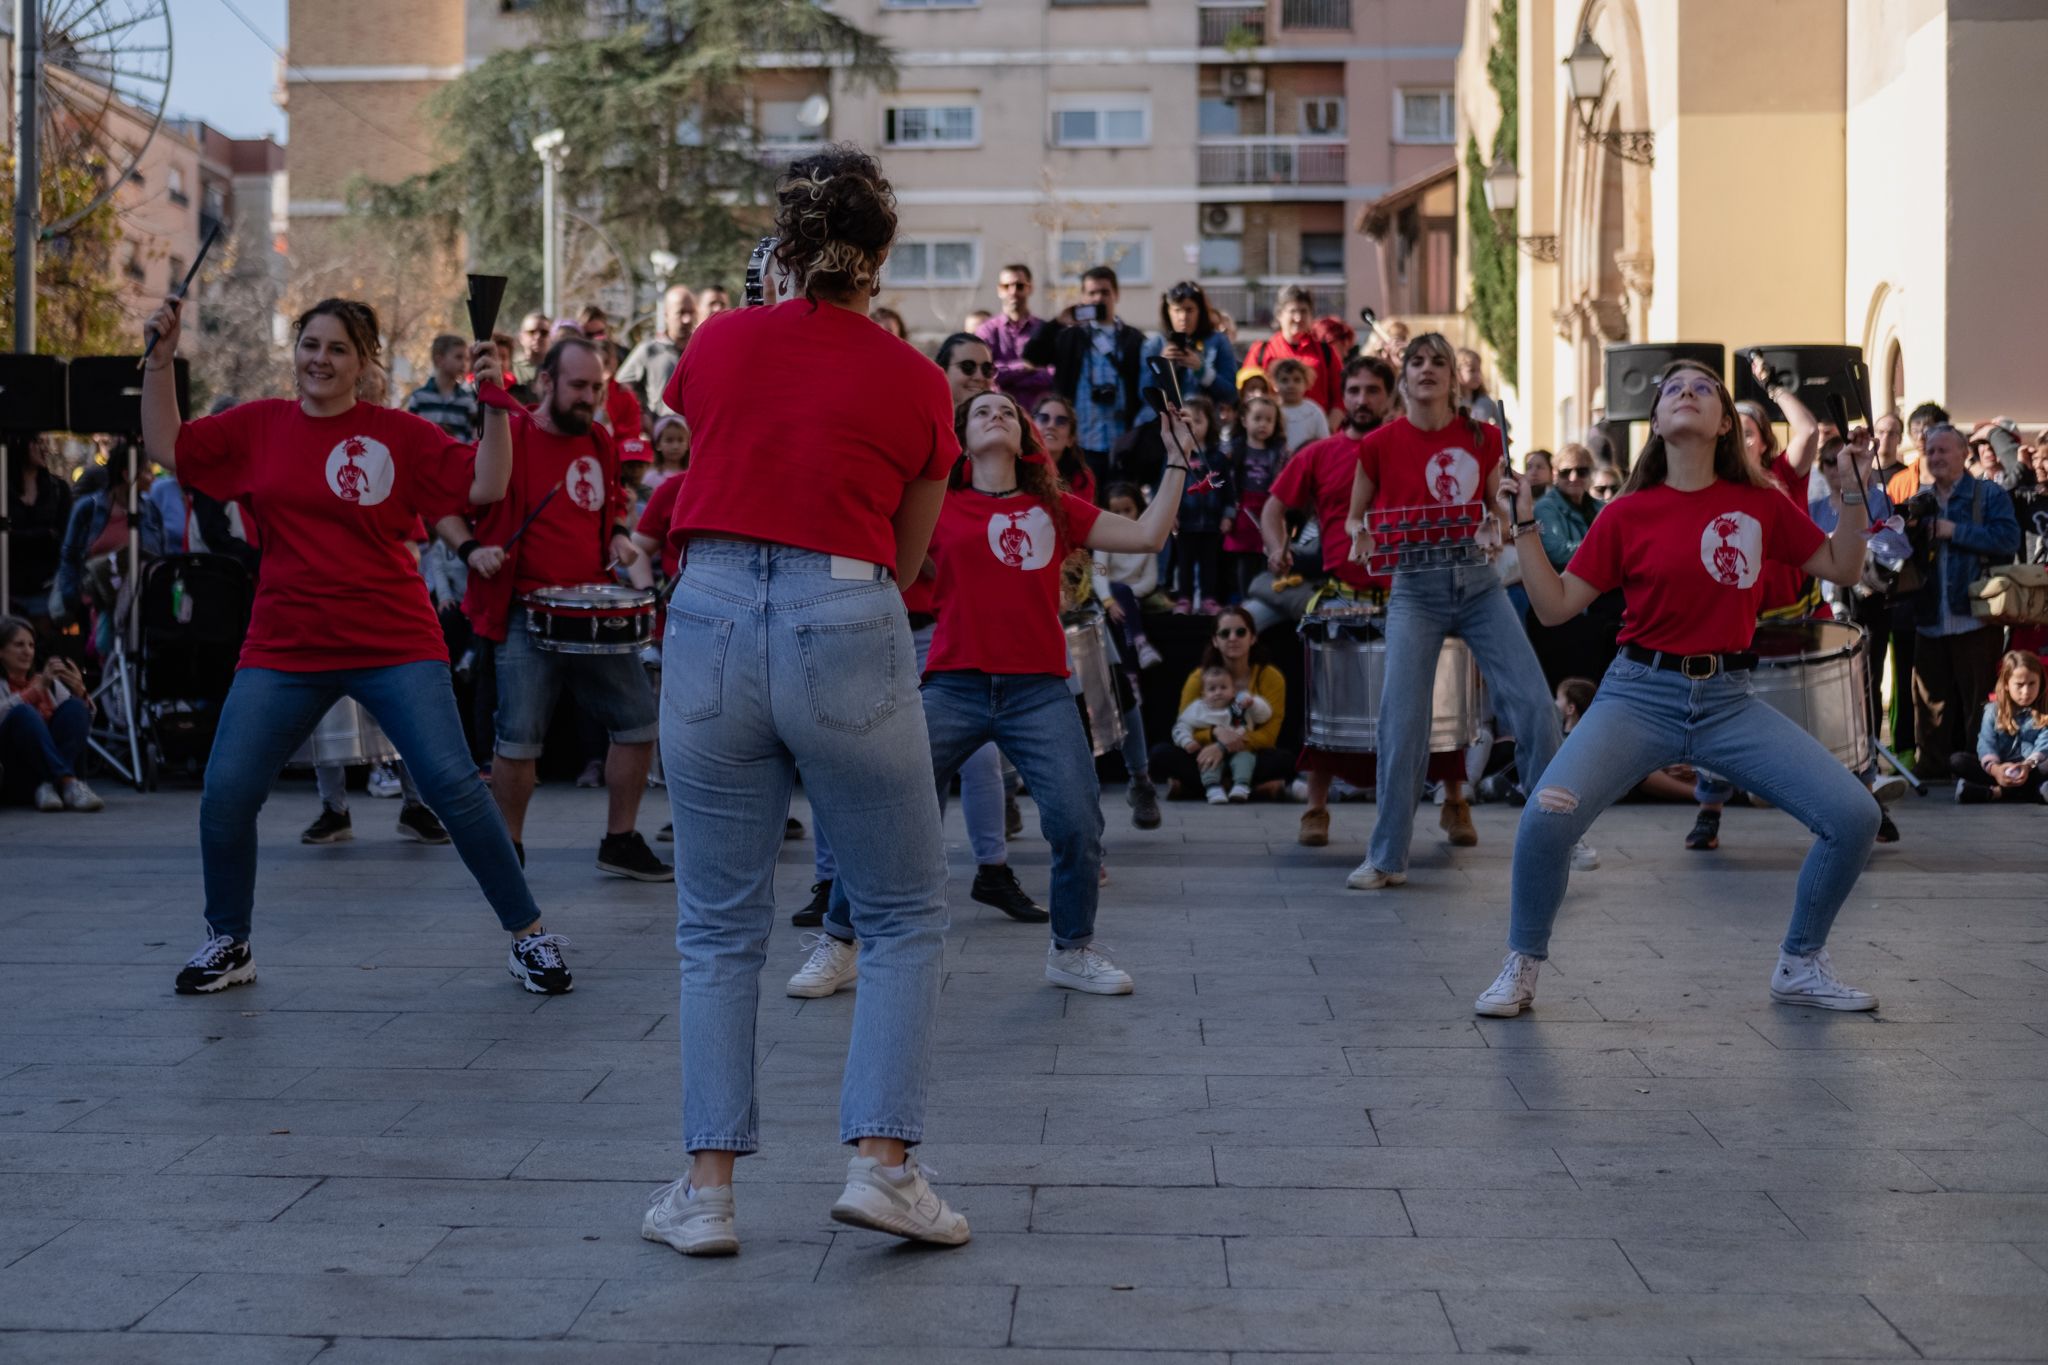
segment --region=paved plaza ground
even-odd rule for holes
[[[648,1194],[680,1173],[672,888],[606,880],[591,869],[604,794],[542,790],[526,840],[549,924],[573,939],[574,995],[542,1001],[505,975],[503,939],[453,853],[395,841],[396,804],[356,796],[354,844],[300,847],[316,799],[299,781],[266,810],[254,987],[179,1000],[170,981],[201,936],[195,793],[113,794],[101,817],[0,812],[0,939],[13,963],[0,1032],[0,1361],[235,1365],[623,1365],[653,1362],[1170,1365],[1358,1360],[1436,1365],[1486,1356],[1656,1363],[2048,1359],[2048,813],[1907,799],[1903,844],[1878,851],[1834,937],[1838,966],[1884,999],[1875,1017],[1774,1008],[1764,992],[1806,834],[1778,812],[1731,811],[1719,854],[1681,851],[1689,810],[1623,807],[1592,830],[1605,867],[1576,877],[1533,1018],[1477,1022],[1468,1006],[1499,965],[1513,818],[1505,806],[1479,808],[1482,847],[1452,855],[1424,815],[1412,884],[1392,894],[1344,892],[1373,808],[1338,807],[1331,849],[1295,846],[1296,807],[1170,807],[1163,830],[1138,834],[1113,790],[1101,937],[1139,982],[1133,998],[1078,997],[1041,981],[1044,934],[969,902],[955,807],[953,921],[926,1160],[975,1233],[961,1251],[913,1250],[826,1218],[843,1172],[834,1105],[853,997],[797,1003],[780,992],[801,957],[787,918],[810,883],[809,842],[785,845],[759,1024],[765,1153],[739,1166],[740,1257],[690,1262],[637,1233]],[[1042,896],[1048,859],[1028,806],[1013,861]]]

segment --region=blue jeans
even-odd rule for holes
[[[76,776],[76,766],[85,751],[91,716],[84,702],[74,696],[57,705],[47,722],[33,706],[23,701],[11,707],[0,719],[0,767],[4,767],[7,793],[21,800],[30,796],[37,785]]]
[[[1549,936],[1566,890],[1571,850],[1600,812],[1656,769],[1677,762],[1709,767],[1795,816],[1819,837],[1802,865],[1791,922],[1782,945],[1785,953],[1808,954],[1825,945],[1833,920],[1859,877],[1879,826],[1880,808],[1867,789],[1803,729],[1752,696],[1750,674],[1743,670],[1698,681],[1619,657],[1606,672],[1594,701],[1532,793],[1519,826],[1513,865],[1510,947],[1539,959],[1547,956]]]
[[[306,673],[247,667],[238,672],[224,704],[206,773],[200,815],[207,921],[213,933],[246,940],[251,929],[256,875],[256,820],[279,772],[337,700],[349,696],[366,708],[398,749],[424,799],[441,821],[504,928],[517,932],[542,918],[517,860],[507,828],[468,751],[446,663],[418,662],[384,667]]]
[[[1560,724],[1548,686],[1522,623],[1491,565],[1404,572],[1396,577],[1386,614],[1386,672],[1378,722],[1377,813],[1369,847],[1370,865],[1388,873],[1407,869],[1415,812],[1428,758],[1432,694],[1442,643],[1449,634],[1461,637],[1477,660],[1494,711],[1516,740],[1517,767],[1522,787],[1532,792],[1561,741]]]
[[[919,703],[914,648],[900,593],[883,572],[864,580],[833,578],[828,556],[789,547],[700,538],[692,541],[667,613],[660,737],[675,830],[684,1141],[687,1150],[755,1151],[759,1146],[754,1080],[759,976],[775,914],[773,877],[795,780],[801,774],[817,826],[831,841],[863,950],[841,1104],[841,1140],[878,1137],[922,1140],[930,1054],[942,980],[946,870],[924,713]]]

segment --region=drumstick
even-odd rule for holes
[[[182,280],[176,286],[170,297],[183,302],[196,275],[222,230],[222,220],[216,220]],[[138,360],[136,368],[141,371],[159,339],[158,333],[153,329],[146,331],[146,344],[143,354]]]
[[[540,501],[508,540],[503,548],[508,549],[522,537],[556,494],[561,490],[562,484],[558,482]]]

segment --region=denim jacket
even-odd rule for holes
[[[1237,361],[1227,336],[1217,330],[1201,343],[1203,359],[1200,371],[1178,366],[1177,375],[1183,397],[1205,396],[1219,404],[1235,404],[1237,393],[1235,380]],[[1163,334],[1152,334],[1144,344],[1141,357],[1148,360],[1164,353],[1166,340]],[[1146,404],[1141,407],[1136,420],[1139,425],[1156,420],[1157,414]]]
[[[82,602],[87,551],[106,527],[113,507],[108,492],[103,490],[76,500],[63,539],[56,582],[64,602],[75,611]],[[158,558],[164,553],[164,523],[158,506],[145,496],[138,499],[137,517],[141,531],[141,553],[146,558]]]
[[[1969,588],[1987,565],[2015,561],[2023,540],[2010,493],[1997,485],[1966,474],[1959,478],[1949,494],[1945,518],[1956,526],[1952,539],[1942,543],[1936,557],[1940,576],[1915,596],[1913,611],[1915,627],[1928,628],[1939,624],[1941,599],[1934,596],[1936,587],[1944,595],[1950,615],[1967,619],[1971,616]],[[1982,487],[1982,519],[1972,518],[1978,488]]]
[[[1979,760],[1996,757],[2001,762],[2018,762],[2033,757],[2038,764],[2048,764],[2048,719],[2038,708],[2020,714],[2018,733],[2009,734],[1997,728],[1997,704],[1989,703],[1984,708],[1976,747]]]
[[[1553,487],[1538,499],[1533,509],[1546,557],[1555,569],[1562,571],[1585,538],[1593,520],[1601,510],[1602,504],[1588,495],[1582,506],[1574,506],[1565,495]]]

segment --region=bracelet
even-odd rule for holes
[[[1860,488],[1852,491],[1841,492],[1838,496],[1844,506],[1863,506],[1867,502],[1864,493]]]
[[[1512,538],[1518,538],[1522,535],[1534,531],[1540,531],[1540,524],[1533,520],[1518,522],[1512,527]]]
[[[455,552],[467,568],[473,554],[481,548],[479,541],[473,538],[464,542]]]
[[[1177,464],[1169,462],[1163,467],[1168,470],[1177,470],[1186,473],[1191,473],[1191,467],[1186,464]]]

